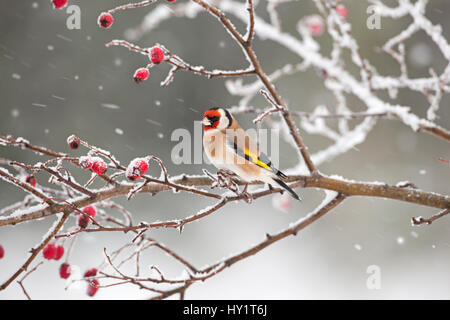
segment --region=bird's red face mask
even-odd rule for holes
[[[204,116],[202,121],[203,127],[205,131],[212,129],[215,129],[219,125],[221,116],[220,112],[217,110],[207,110],[204,114]]]

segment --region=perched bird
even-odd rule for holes
[[[293,198],[300,200],[299,196],[282,180],[288,177],[273,166],[270,160],[264,153],[260,151],[259,146],[249,137],[229,111],[223,108],[211,108],[204,113],[202,122],[204,130],[203,145],[206,153],[210,161],[220,170],[230,171],[242,178],[245,182],[260,181],[267,183],[271,186],[276,183],[289,192]]]

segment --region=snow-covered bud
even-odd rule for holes
[[[136,70],[133,77],[135,82],[138,83],[142,82],[148,79],[149,75],[149,70],[146,68],[140,68]]]
[[[114,21],[114,19],[112,15],[111,14],[107,12],[102,12],[98,18],[98,25],[103,28],[107,29],[111,27]]]
[[[127,179],[133,181],[137,180],[144,175],[147,171],[149,167],[148,160],[144,158],[137,158],[133,160],[132,160],[128,166],[126,170],[126,175]]]

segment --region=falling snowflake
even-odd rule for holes
[[[11,112],[11,116],[15,118],[19,117],[20,113],[18,109],[12,109]]]
[[[119,135],[123,135],[124,133],[124,131],[122,129],[118,128],[116,128],[115,131],[115,133]]]
[[[413,46],[409,52],[409,53],[408,57],[411,63],[417,67],[426,67],[430,65],[432,61],[433,56],[431,50],[427,44],[423,43],[418,43]]]

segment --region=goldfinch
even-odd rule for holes
[[[265,154],[261,152],[258,145],[249,137],[229,111],[223,108],[211,108],[204,113],[202,122],[204,130],[203,143],[205,152],[209,159],[218,169],[232,172],[241,178],[246,182],[259,181],[267,183],[271,186],[276,183],[289,192],[293,198],[300,200],[299,196],[283,181],[287,176],[273,166],[270,160]]]

